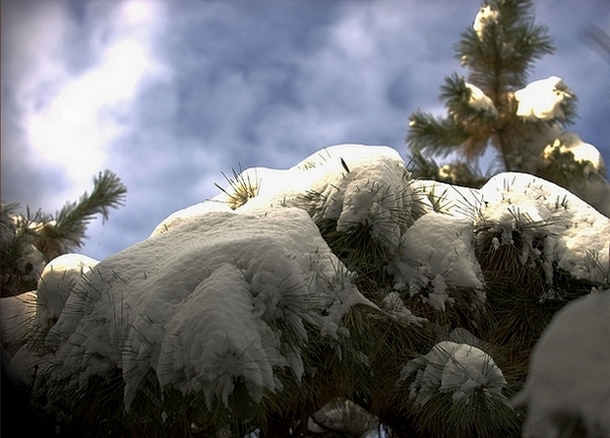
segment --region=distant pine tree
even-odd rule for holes
[[[593,167],[564,149],[553,152],[553,143],[558,149],[561,145],[556,141],[576,116],[576,96],[561,79],[555,76],[527,84],[527,79],[534,62],[555,49],[547,27],[536,23],[532,12],[533,2],[526,0],[492,0],[483,5],[476,16],[473,24],[464,31],[455,47],[456,57],[468,72],[467,78],[455,73],[446,77],[440,97],[445,103],[447,114],[441,117],[419,110],[411,114],[406,143],[412,154],[412,164],[415,176],[478,187],[487,180],[474,164],[490,146],[498,152],[500,171],[525,171],[542,176],[574,191],[587,200],[587,191],[581,188],[592,183],[606,183],[605,166],[597,159]],[[459,157],[458,161],[442,166],[436,165],[435,158]]]

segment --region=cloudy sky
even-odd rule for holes
[[[90,226],[84,253],[99,260],[147,237],[156,225],[170,213],[218,194],[213,182],[224,183],[221,172],[230,173],[232,168],[259,166],[288,168],[322,147],[342,143],[385,144],[408,156],[404,143],[409,113],[417,109],[442,113],[438,93],[444,77],[460,69],[451,49],[462,31],[470,25],[481,3],[477,0],[336,0],[201,1],[191,0],[2,0],[1,46],[2,100],[2,202],[17,202],[52,213],[91,188],[91,178],[103,169],[112,169],[129,189],[126,207],[113,211],[105,226],[98,220]],[[536,0],[536,20],[548,26],[558,51],[538,62],[530,80],[558,75],[579,95],[579,118],[572,130],[601,150],[606,162],[610,164],[610,59],[587,40],[587,31],[596,27],[610,33],[610,3],[606,0]]]

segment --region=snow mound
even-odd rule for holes
[[[480,300],[484,303],[483,284],[483,278],[480,266],[476,259],[472,245],[473,235],[471,222],[467,219],[431,212],[418,219],[406,232],[402,241],[402,250],[399,261],[392,264],[388,269],[393,274],[399,289],[402,283],[409,284],[409,293],[413,296],[419,293],[421,289],[429,284],[433,285],[433,292],[421,298],[438,310],[445,310],[445,303],[450,297],[447,289],[461,287],[473,289],[478,291]]]
[[[610,219],[606,217],[575,195],[551,182],[530,175],[518,173],[502,173],[491,178],[480,190],[484,204],[476,221],[475,228],[479,229],[483,228],[501,233],[496,245],[512,244],[515,231],[519,233],[524,242],[521,260],[524,264],[530,256],[543,257],[549,279],[552,284],[551,272],[552,264],[568,272],[575,278],[600,283],[607,277],[610,267],[609,255],[610,243]],[[536,236],[544,239],[543,246],[533,244]]]
[[[427,355],[420,356],[406,364],[401,371],[401,380],[405,380],[411,375],[415,373],[415,378],[410,387],[410,396],[414,398],[418,404],[425,405],[433,396],[436,391],[452,393],[452,400],[469,403],[469,399],[477,390],[489,397],[493,395],[503,399],[502,390],[507,384],[502,372],[488,354],[473,346],[449,341],[444,341],[435,345]]]
[[[565,115],[563,105],[574,97],[562,79],[556,76],[551,76],[549,78],[532,82],[522,89],[515,92],[514,96],[518,103],[516,115],[532,121],[543,120],[547,121],[555,119],[564,119]]]
[[[217,400],[226,405],[237,381],[243,381],[252,399],[259,402],[264,391],[275,391],[283,388],[276,374],[277,368],[289,368],[297,380],[305,373],[300,349],[308,340],[308,327],[329,340],[350,334],[340,329],[342,316],[355,304],[371,305],[350,282],[350,276],[331,252],[308,215],[302,210],[287,208],[272,211],[263,217],[222,212],[214,212],[181,219],[181,223],[101,262],[74,286],[64,285],[71,292],[62,315],[43,341],[49,352],[38,371],[37,384],[47,387],[83,388],[91,376],[99,375],[114,368],[122,369],[125,403],[128,408],[145,384],[146,376],[153,372],[162,389],[171,386],[185,394],[202,393],[208,406]]]
[[[594,293],[571,302],[556,314],[536,345],[531,357],[529,374],[524,389],[513,401],[516,405],[525,404],[529,410],[523,432],[523,436],[540,438],[562,436],[569,431],[584,428],[584,435],[591,437],[606,437],[610,435],[610,291]]]
[[[363,227],[368,230],[373,238],[384,243],[392,252],[398,247],[401,236],[407,228],[415,195],[410,184],[410,175],[407,171],[403,160],[399,157],[386,154],[379,154],[374,156],[343,159],[344,172],[326,172],[323,177],[316,180],[309,190],[309,204],[307,208],[317,224],[325,220],[336,221],[336,230],[340,232],[348,232],[355,227]]]

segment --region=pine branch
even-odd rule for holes
[[[39,210],[32,216],[28,208],[25,216],[17,214],[18,203],[0,204],[0,275],[1,279],[0,290],[1,296],[12,296],[35,288],[37,281],[38,269],[40,269],[39,262],[42,262],[42,257],[33,246],[36,235],[36,225],[50,218]]]
[[[450,154],[456,147],[468,139],[468,136],[451,120],[447,118],[436,117],[431,114],[418,110],[411,115],[409,126],[410,128],[406,140],[409,147],[414,151],[423,151],[446,156]]]
[[[66,251],[81,247],[86,236],[86,228],[89,223],[97,214],[101,214],[104,221],[108,219],[109,209],[123,206],[127,189],[113,172],[107,170],[93,178],[94,186],[90,196],[86,191],[78,202],[68,203],[56,214],[55,223],[46,224],[41,234],[42,246],[46,255],[50,249],[54,253],[50,246],[61,246],[54,251]],[[55,241],[52,245],[49,241]]]
[[[468,83],[464,78],[455,73],[445,78],[445,83],[441,88],[441,97],[447,109],[447,118],[440,118],[418,111],[413,113],[406,141],[409,148],[423,152],[445,156],[457,152],[469,161],[480,157],[490,145],[499,152],[506,170],[522,169],[524,165],[523,156],[528,138],[549,125],[557,123],[564,125],[571,123],[576,114],[576,100],[572,94],[562,102],[561,117],[532,119],[517,116],[518,103],[513,93],[525,86],[529,71],[535,60],[556,50],[545,26],[534,23],[533,2],[528,0],[491,0],[485,2],[475,20],[475,24],[467,28],[461,35],[461,39],[455,46],[456,56],[464,67],[468,68]]]

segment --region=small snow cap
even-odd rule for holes
[[[490,5],[486,5],[480,9],[475,18],[473,25],[473,29],[477,34],[480,40],[482,39],[484,32],[485,27],[488,23],[497,21],[499,13],[497,10],[493,10]]]

